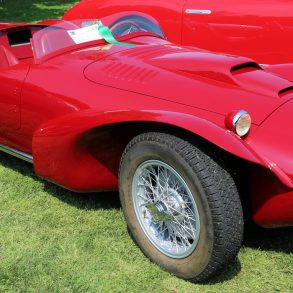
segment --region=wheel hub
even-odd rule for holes
[[[166,199],[167,204],[168,202],[168,212],[173,215],[173,218],[176,217],[178,221],[180,218],[184,218],[186,205],[183,199],[175,189],[169,189],[166,191],[166,195],[164,196]]]
[[[158,201],[154,203],[146,204],[146,207],[156,222],[157,221],[174,221],[176,216],[176,220],[182,221],[184,219],[186,204],[185,204],[183,199],[176,190],[172,189],[168,189],[170,190],[164,192],[162,196],[164,198],[165,202],[161,201]]]
[[[156,209],[157,207],[158,212],[163,213],[164,211],[165,213],[167,209],[164,203],[160,202],[159,202],[155,204]]]
[[[155,246],[158,249],[166,255],[175,258],[183,258],[191,254],[198,242],[199,237],[200,225],[199,217],[196,204],[185,180],[179,175],[175,169],[163,162],[155,160],[150,160],[141,164],[136,171],[133,180],[133,201],[136,214],[143,230],[148,238]]]
[[[173,219],[172,215],[169,214],[166,205],[162,202],[159,202],[155,203],[147,204],[146,207],[152,216],[154,220],[158,222],[163,221],[172,221]]]

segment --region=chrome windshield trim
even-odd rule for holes
[[[14,156],[30,163],[33,163],[33,158],[32,156],[20,151],[14,149],[0,144],[0,151],[2,151],[6,153]]]
[[[212,11],[210,10],[206,10],[190,9],[186,9],[185,12],[187,14],[203,14],[207,15],[212,13]]]

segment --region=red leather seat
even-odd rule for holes
[[[0,68],[10,67],[11,66],[15,65],[19,63],[19,61],[11,51],[6,47],[2,45],[0,45]]]

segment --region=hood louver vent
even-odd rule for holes
[[[111,62],[104,67],[103,72],[109,77],[115,79],[123,80],[129,82],[136,82],[144,84],[144,83],[148,82],[155,77],[158,73],[158,72],[141,67],[122,63]]]

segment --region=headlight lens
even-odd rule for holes
[[[226,118],[226,125],[228,129],[229,129],[241,137],[245,136],[249,131],[251,126],[251,121],[252,123],[251,117],[247,111],[243,110],[238,110],[240,111],[234,111],[228,114]]]

